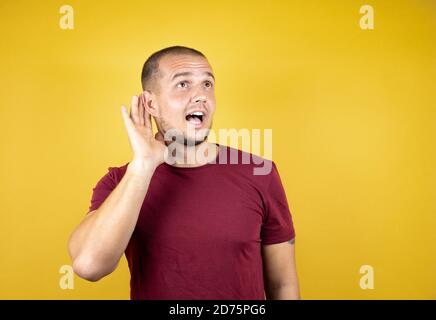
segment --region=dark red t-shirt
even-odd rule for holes
[[[253,175],[253,168],[265,166],[253,163],[241,164],[242,151],[233,149],[239,156],[238,164],[215,164],[209,163],[200,167],[180,168],[163,163],[155,170],[142,206],[136,226],[125,252],[131,275],[131,299],[265,299],[261,249],[261,245],[284,242],[294,238],[295,234],[290,211],[277,169],[273,161],[270,173],[266,175]],[[97,209],[121,180],[127,168],[128,163],[120,167],[108,167],[108,173],[101,178],[93,190],[90,211]],[[220,145],[220,153],[232,149]]]

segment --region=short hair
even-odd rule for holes
[[[200,56],[206,58],[206,56],[201,52],[195,49],[183,46],[171,46],[160,50],[152,54],[145,62],[142,69],[141,80],[143,90],[154,88],[156,77],[159,71],[159,61],[165,56],[172,54],[187,54],[191,55]]]

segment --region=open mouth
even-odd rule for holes
[[[203,112],[199,111],[194,112],[190,113],[185,117],[188,122],[192,124],[198,126],[196,125],[201,125],[203,120],[205,116]]]

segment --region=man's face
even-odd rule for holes
[[[211,67],[206,59],[200,56],[190,55],[171,55],[173,54],[162,57],[159,63],[159,74],[156,80],[158,92],[154,93],[156,105],[156,114],[155,118],[159,129],[163,134],[171,129],[175,129],[183,134],[185,141],[195,144],[203,142],[207,137],[207,129],[211,129],[215,108],[214,79],[213,73]]]

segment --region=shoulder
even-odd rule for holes
[[[270,160],[258,155],[238,149],[221,145],[220,148],[220,154],[217,160],[218,165],[222,164],[226,166],[224,169],[235,172],[239,175],[243,175],[248,179],[262,185],[268,185],[270,180],[276,174],[277,168],[273,160]]]

